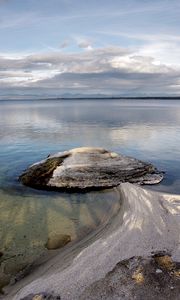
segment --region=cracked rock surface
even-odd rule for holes
[[[160,182],[163,178],[163,176],[152,164],[141,161],[134,158],[108,151],[102,148],[80,147],[82,148],[76,148],[68,151],[56,153],[56,154],[48,156],[45,160],[36,163],[28,168],[20,177],[21,182],[25,185],[35,188],[41,189],[64,190],[88,190],[109,188],[117,186],[122,182],[128,182],[142,184],[155,184]]]

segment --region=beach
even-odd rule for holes
[[[87,298],[91,299],[90,295],[92,291],[89,287],[100,280],[105,280],[106,275],[115,268],[118,263],[136,257],[148,258],[153,256],[158,253],[163,253],[169,255],[174,262],[180,262],[180,225],[179,221],[180,205],[180,196],[155,192],[127,183],[122,183],[118,189],[121,208],[116,216],[105,226],[76,246],[56,256],[46,263],[41,265],[31,274],[23,279],[15,285],[7,289],[8,294],[4,299],[20,300],[32,294],[36,295],[45,293],[59,296],[63,299],[80,299],[87,290]]]

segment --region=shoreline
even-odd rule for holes
[[[73,100],[180,100],[180,94],[178,97],[178,95],[176,96],[139,96],[141,97],[135,96],[131,96],[133,97],[128,96],[122,97],[124,96],[117,96],[113,97],[113,96],[90,97],[86,96],[82,97],[60,97],[38,98],[29,98],[25,97],[17,98],[2,98],[1,97],[0,102],[7,101],[47,101],[51,100],[50,101]]]
[[[138,186],[127,183],[123,183],[117,189],[120,196],[121,208],[116,216],[107,224],[99,229],[98,232],[94,233],[78,245],[74,245],[71,249],[58,254],[50,260],[36,269],[30,274],[13,286],[5,288],[5,294],[2,299],[11,300],[19,300],[33,293],[54,293],[60,295],[61,299],[79,299],[83,292],[96,282],[106,277],[109,272],[113,270],[118,263],[135,256],[148,257],[153,255],[154,253],[163,251],[170,254],[173,260],[180,262],[180,238],[179,234],[180,230],[180,224],[178,223],[179,213],[180,196],[161,193],[147,190]]]

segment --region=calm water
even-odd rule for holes
[[[159,185],[153,187],[153,189],[176,193],[180,193],[180,101],[154,100],[131,100],[92,100],[71,100],[65,101],[37,101],[32,102],[0,101],[0,245],[11,263],[13,262],[13,253],[22,253],[22,261],[31,254],[33,259],[41,252],[50,233],[67,233],[71,235],[73,240],[80,238],[92,230],[111,215],[118,206],[118,200],[113,191],[68,195],[68,194],[37,191],[23,186],[17,180],[22,171],[29,165],[45,157],[49,154],[81,146],[98,146],[154,163],[159,169],[166,172],[164,181]]]

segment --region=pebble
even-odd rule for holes
[[[156,269],[156,273],[158,274],[162,273],[162,270],[160,269]]]

